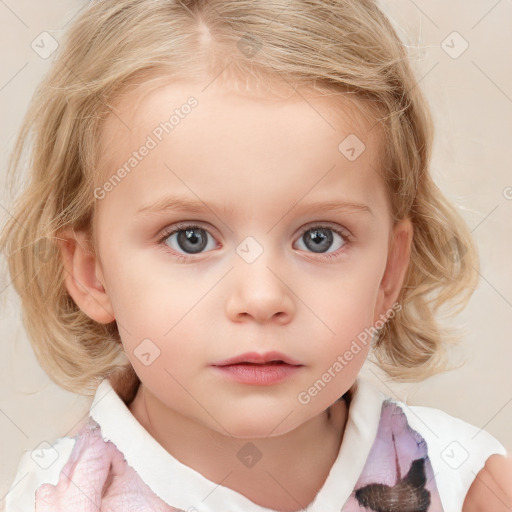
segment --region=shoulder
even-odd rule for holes
[[[423,406],[412,406],[400,401],[390,399],[390,401],[399,406],[406,416],[409,427],[420,434],[426,443],[428,456],[431,462],[440,496],[446,509],[451,510],[461,510],[462,503],[477,475],[485,465],[487,460],[493,455],[505,455],[506,451],[503,445],[488,432],[461,419],[453,416],[439,409]]]
[[[120,461],[123,457],[113,443],[107,442],[103,439],[100,426],[93,418],[89,417],[83,424],[79,431],[74,437],[61,437],[52,444],[45,441],[39,444],[33,451],[23,453],[15,479],[6,498],[6,512],[24,512],[33,511],[40,504],[43,510],[55,510],[47,506],[54,504],[51,500],[57,493],[57,500],[62,489],[71,488],[76,494],[80,489],[82,501],[85,494],[81,491],[85,488],[101,492],[101,474],[107,475],[114,458]],[[78,503],[75,496],[65,496],[73,503]],[[70,475],[72,475],[75,486],[69,486]]]
[[[481,471],[478,474],[471,486],[464,502],[463,512],[483,512],[489,510],[496,512],[506,512],[512,510],[512,456],[494,454],[489,457]]]
[[[52,443],[44,441],[31,451],[25,451],[20,459],[17,472],[5,499],[5,512],[26,512],[35,510],[35,493],[38,487],[46,483],[55,485],[58,481],[62,469],[68,460],[77,439],[68,436],[59,438]]]
[[[20,459],[15,477],[5,498],[5,512],[26,512],[35,511],[36,491],[42,492],[50,486],[57,486],[63,473],[66,474],[80,462],[81,467],[90,468],[92,459],[97,464],[105,464],[113,449],[113,445],[102,434],[102,430],[94,417],[94,412],[101,408],[112,417],[111,424],[119,428],[119,414],[123,412],[121,400],[111,386],[106,378],[98,387],[89,412],[75,427],[68,435],[59,438],[51,443],[47,441],[42,442],[32,450],[24,452]]]

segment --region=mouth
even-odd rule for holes
[[[272,358],[268,354],[260,355],[242,355],[213,365],[217,372],[224,378],[239,384],[254,386],[271,386],[292,378],[300,372],[303,365],[286,357]]]
[[[224,366],[245,365],[250,366],[260,366],[281,365],[289,365],[289,364],[279,360],[280,361],[269,361],[265,363],[242,362],[241,362],[228,365],[221,365]]]
[[[264,354],[260,354],[255,352],[247,353],[225,360],[214,363],[213,366],[232,366],[236,365],[259,366],[284,365],[291,366],[303,366],[301,363],[283,354],[273,351],[275,352],[268,352]]]

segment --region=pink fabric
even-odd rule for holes
[[[105,442],[102,437],[100,426],[90,417],[89,422],[83,426],[78,435],[69,459],[62,470],[57,485],[43,484],[36,490],[36,512],[136,512],[185,512],[170,506],[156,496],[135,471],[125,460],[123,455],[112,442]],[[387,399],[382,405],[381,416],[377,433],[364,468],[351,495],[340,512],[444,512],[442,507],[429,457],[427,444],[420,434],[411,429],[401,408]]]
[[[155,495],[134,470],[126,462],[123,455],[114,444],[103,440],[99,426],[91,419],[79,432],[69,459],[62,470],[57,485],[43,484],[36,490],[36,512],[68,512],[72,511],[93,512],[184,512],[168,505]]]
[[[428,454],[428,447],[421,435],[410,427],[402,409],[389,400],[385,400],[382,405],[381,416],[377,434],[364,467],[353,492],[341,512],[444,512]]]

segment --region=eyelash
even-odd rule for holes
[[[211,235],[205,227],[195,224],[180,223],[172,228],[170,228],[163,233],[159,238],[157,242],[159,246],[162,246],[166,252],[171,252],[178,261],[185,261],[187,262],[196,259],[194,255],[186,255],[175,251],[169,248],[165,241],[172,235],[180,231],[188,229],[201,229],[208,232]],[[307,232],[315,228],[326,228],[331,230],[344,239],[344,243],[342,247],[336,251],[328,253],[316,253],[323,259],[329,259],[341,257],[340,251],[344,253],[353,241],[353,237],[348,231],[335,228],[328,223],[321,223],[311,225],[300,232],[299,239]]]

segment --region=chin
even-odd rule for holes
[[[244,439],[259,439],[277,437],[285,434],[293,430],[298,425],[283,421],[286,415],[278,415],[265,418],[263,417],[255,418],[255,415],[245,417],[243,422],[240,417],[235,418],[233,422],[227,422],[224,424],[231,435],[237,438]]]

